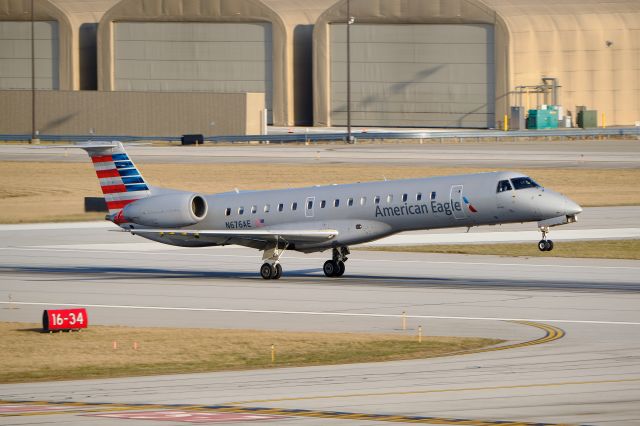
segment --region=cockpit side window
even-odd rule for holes
[[[510,182],[508,181],[510,180],[502,180],[498,182],[497,189],[497,193],[499,193],[512,190],[512,187]]]
[[[513,185],[513,186],[516,190],[529,188],[533,188],[540,187],[540,185],[538,184],[532,179],[528,177],[518,177],[516,178],[512,178],[511,181]]]

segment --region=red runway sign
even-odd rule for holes
[[[49,310],[43,311],[43,328],[45,331],[68,330],[75,330],[87,328],[88,324],[88,318],[86,310],[83,308],[78,309],[71,309]]]

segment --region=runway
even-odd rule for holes
[[[601,140],[596,141],[512,142],[486,142],[478,143],[468,142],[454,143],[450,142],[421,144],[414,141],[400,144],[365,144],[349,145],[340,143],[303,145],[261,144],[257,145],[187,146],[129,146],[127,150],[135,160],[141,163],[287,163],[305,164],[342,163],[390,164],[407,165],[488,167],[516,169],[522,167],[617,168],[636,168],[640,166],[640,144],[636,141]],[[0,145],[0,156],[6,161],[33,161],[86,162],[86,154],[80,150],[56,148],[44,149],[23,145]]]
[[[299,425],[378,425],[396,423],[488,425],[499,424],[639,424],[640,416],[640,261],[543,259],[391,253],[354,251],[347,263],[347,274],[341,279],[326,279],[320,270],[326,255],[287,253],[282,261],[286,273],[280,281],[265,281],[258,277],[259,252],[238,248],[182,249],[164,246],[103,228],[62,225],[20,225],[0,228],[0,321],[39,322],[43,308],[74,304],[88,306],[92,324],[393,333],[401,333],[401,314],[406,311],[411,333],[421,324],[428,335],[486,336],[504,339],[518,348],[425,360],[121,379],[0,385],[1,424],[112,424],[122,417],[138,419],[130,424],[155,425],[202,421],[244,425],[259,422]],[[590,221],[597,226],[607,215]],[[615,211],[622,215],[633,215],[627,210]]]

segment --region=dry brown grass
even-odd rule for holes
[[[257,189],[269,189],[375,180],[408,178],[489,171],[482,168],[454,167],[426,167],[390,165],[328,164],[258,164],[254,163],[222,164],[173,164],[141,163],[139,167],[148,181],[155,185],[209,193],[229,191],[238,188],[242,190]],[[100,196],[101,192],[91,163],[80,163],[0,162],[0,223],[94,219],[104,217],[100,214],[84,215],[83,210],[83,197],[88,196]],[[620,170],[602,169],[521,169],[544,185],[568,195],[583,206],[640,205],[640,170],[628,169]]]
[[[434,357],[499,344],[501,340],[476,338],[434,337],[425,338],[418,344],[416,336],[333,333],[300,333],[246,330],[141,328],[93,326],[79,333],[41,333],[37,324],[11,323],[0,323],[0,333],[3,343],[0,347],[0,383],[48,380],[75,379],[232,370],[292,366],[351,363]],[[271,344],[276,348],[276,363],[271,362]],[[113,341],[118,342],[118,350],[113,349]],[[138,343],[138,350],[133,349],[134,342]]]
[[[403,246],[372,247],[360,248],[366,250],[402,252],[442,253],[506,256],[531,257],[593,258],[619,259],[640,260],[640,240],[608,240],[606,241],[571,241],[555,242],[553,251],[547,252],[541,252],[534,243],[474,244],[438,245]]]

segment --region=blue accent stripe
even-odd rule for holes
[[[117,169],[126,168],[134,168],[134,166],[132,162],[128,161],[117,161],[116,160],[115,165]]]
[[[135,184],[139,183],[143,184],[145,183],[142,177],[138,176],[134,176],[136,177],[122,177],[122,182],[125,184]]]
[[[118,170],[118,172],[121,177],[128,176],[139,176],[139,172],[135,169],[122,169]]]
[[[139,191],[148,190],[148,189],[147,185],[141,184],[143,185],[137,184],[135,185],[126,185],[127,192]]]
[[[113,154],[112,157],[113,161],[121,161],[126,160],[124,161],[129,161],[129,158],[127,154]]]

